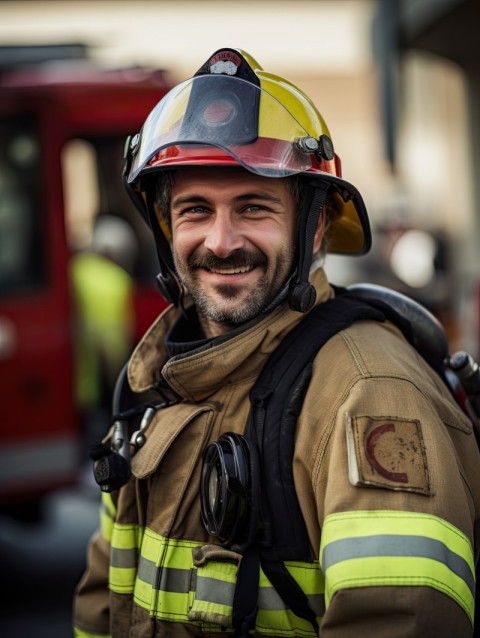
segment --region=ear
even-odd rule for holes
[[[320,214],[318,223],[317,228],[315,232],[313,250],[313,254],[316,254],[320,249],[324,233],[325,228],[326,214],[326,207],[324,206]]]

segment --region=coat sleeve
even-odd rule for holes
[[[325,638],[399,636],[471,637],[474,611],[475,585],[475,523],[478,518],[480,482],[478,452],[470,423],[443,392],[425,390],[407,379],[391,378],[363,378],[355,383],[332,420],[327,442],[316,461],[315,488],[321,528],[320,561],[324,575],[326,610],[319,635]]]
[[[107,638],[110,634],[110,596],[108,587],[109,575],[110,540],[113,523],[116,512],[116,507],[110,494],[102,494],[102,503],[100,513],[101,526],[90,541],[87,553],[87,568],[81,580],[76,589],[74,597],[73,614],[74,634],[76,638]]]

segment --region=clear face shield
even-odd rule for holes
[[[131,145],[132,159],[127,177],[128,184],[134,182],[141,172],[146,173],[150,167],[153,171],[160,166],[167,168],[169,164],[187,163],[190,157],[193,164],[200,159],[207,166],[210,158],[215,166],[213,149],[224,151],[232,158],[232,164],[239,164],[257,175],[273,177],[283,177],[306,171],[312,167],[312,146],[316,141],[280,102],[256,85],[238,78],[220,75],[206,75],[192,78],[175,87],[155,108],[148,117],[141,131]],[[224,158],[221,163],[227,164]]]

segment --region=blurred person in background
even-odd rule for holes
[[[357,636],[471,636],[473,623],[480,498],[480,464],[471,422],[459,408],[439,376],[415,350],[393,318],[328,283],[322,265],[325,252],[362,255],[370,249],[370,231],[365,206],[358,190],[343,177],[326,124],[308,97],[288,80],[266,72],[248,53],[233,49],[220,49],[205,62],[194,77],[173,89],[149,115],[140,134],[130,140],[125,179],[133,199],[154,232],[160,261],[162,294],[172,303],[143,338],[129,361],[128,387],[135,393],[151,390],[159,397],[139,438],[132,441],[131,478],[102,482],[101,528],[89,544],[88,568],[75,594],[76,636],[321,636],[325,638]],[[270,356],[285,352],[292,369],[309,348],[313,354],[289,387],[282,386],[288,366],[268,364]],[[272,375],[270,404],[252,401],[262,369]],[[99,479],[115,449],[115,428],[96,458]],[[328,333],[319,352],[312,345],[321,331]],[[269,417],[279,405],[278,419]]]
[[[84,436],[87,444],[96,441],[107,432],[110,421],[112,396],[116,378],[132,350],[135,325],[133,296],[134,292],[133,268],[137,250],[137,241],[134,231],[126,220],[114,215],[102,215],[95,220],[90,249],[79,252],[71,259],[71,277],[75,308],[75,327],[76,400],[84,416]]]

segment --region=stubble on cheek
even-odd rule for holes
[[[272,263],[262,251],[237,251],[224,260],[211,253],[203,253],[199,250],[194,251],[186,260],[181,258],[177,251],[173,251],[175,266],[180,280],[192,297],[200,315],[219,323],[226,323],[236,326],[252,319],[271,303],[290,275],[293,261],[293,246],[285,246],[283,250],[278,251]],[[250,266],[261,271],[252,288],[248,285],[223,283],[209,286],[202,279],[202,268],[206,271],[227,268],[243,267]]]

